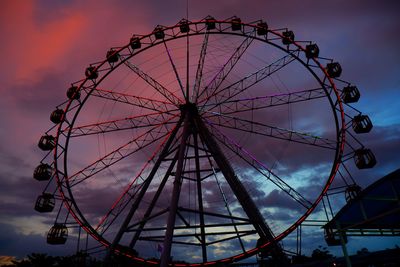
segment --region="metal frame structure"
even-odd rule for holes
[[[400,236],[400,190],[399,186],[400,174],[400,168],[375,182],[363,190],[355,197],[350,200],[328,223],[324,225],[324,229],[331,229],[333,237],[342,234],[346,236]]]
[[[314,43],[295,40],[293,32],[286,29],[270,29],[263,20],[245,24],[237,17],[219,21],[209,16],[195,23],[184,19],[174,26],[158,26],[148,35],[134,35],[126,46],[110,48],[105,59],[89,66],[85,71],[86,78],[72,84],[67,94],[69,99],[58,106],[51,120],[56,124],[40,139],[39,148],[49,152],[40,163],[48,168],[44,173],[48,182],[44,192],[48,191],[55,182],[55,189],[52,193],[66,208],[65,222],[71,216],[86,232],[108,249],[110,257],[115,253],[124,255],[145,264],[167,266],[193,266],[222,264],[242,259],[266,251],[273,257],[285,261],[284,253],[279,241],[295,230],[313,211],[320,201],[328,195],[328,191],[337,173],[346,172],[343,163],[355,157],[358,168],[366,168],[374,166],[374,158],[350,132],[349,137],[362,147],[354,146],[346,139],[346,135],[352,127],[363,134],[372,128],[372,124],[362,116],[356,122],[344,109],[358,99],[354,87],[349,83],[339,79],[341,68],[339,64],[330,59],[320,57],[318,48]],[[315,199],[308,199],[265,164],[228,135],[223,129],[242,131],[256,137],[261,136],[333,151],[333,158],[329,174],[321,191]],[[73,188],[85,183],[115,164],[150,147],[157,147],[97,225],[90,224],[75,198]],[[332,113],[336,137],[332,139],[274,126],[258,121],[236,116],[240,114],[319,99],[326,100]],[[241,179],[227,156],[226,150],[272,184],[303,209],[303,214],[286,230],[274,233]],[[71,139],[122,131],[128,129],[142,129],[131,140],[106,153],[90,164],[73,173],[69,173],[70,155],[68,155]],[[301,64],[318,84],[318,87],[280,94],[246,97],[240,97],[265,79],[285,68],[294,61]],[[227,85],[227,78],[250,46],[257,41],[277,49],[287,55]],[[95,98],[139,108],[144,114],[76,126],[77,119],[88,101]],[[133,63],[133,59],[149,49],[163,47],[180,90],[172,90]],[[203,77],[210,37],[215,35],[241,37],[243,40],[208,82],[204,84]],[[152,89],[161,99],[154,99],[101,88],[102,84],[117,68],[127,68]],[[226,214],[207,211],[204,205],[204,181],[215,176],[217,186],[225,204]],[[234,239],[241,244],[242,253],[211,261],[207,257],[207,246]],[[192,263],[171,262],[171,250],[174,245],[201,247],[201,261]],[[197,65],[193,88],[189,84],[189,55],[190,39],[196,36],[204,36]],[[169,43],[186,37],[186,84],[176,65]],[[160,260],[139,258],[134,248],[138,241],[163,242]],[[178,205],[184,180],[196,183],[197,209],[192,209]],[[219,181],[222,177],[244,212],[242,216],[234,215],[224,194],[224,187]],[[173,179],[169,207],[154,213],[156,204],[170,180]],[[162,175],[157,188],[138,221],[135,217],[156,176],[160,176],[160,170]],[[244,244],[248,236],[258,237],[257,245],[250,249]],[[118,222],[119,226],[112,240],[105,238],[105,233]],[[155,226],[148,222],[167,216],[165,226]],[[185,214],[192,214],[200,220],[194,224],[187,221]],[[208,217],[226,220],[211,224],[205,222]],[[352,112],[360,117],[362,113],[351,107]],[[233,230],[212,231],[223,227]],[[122,242],[123,238],[131,240],[127,244]],[[56,131],[55,138],[48,133]],[[343,85],[345,89],[339,89],[337,84]],[[62,216],[59,211],[56,221]]]

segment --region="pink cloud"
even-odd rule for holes
[[[22,81],[26,80],[33,81],[37,81],[37,71],[45,69],[51,69],[57,66],[57,62],[63,62],[66,57],[70,56],[68,52],[71,48],[81,37],[87,23],[87,18],[78,12],[71,12],[65,11],[66,15],[47,24],[39,24],[35,17],[35,7],[33,2],[14,2],[6,7],[5,16],[2,20],[7,23],[4,27],[8,39],[13,41],[6,42],[1,52],[3,60],[9,63],[8,74],[17,81]]]

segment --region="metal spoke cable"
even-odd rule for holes
[[[180,78],[178,72],[169,50],[165,41],[163,43],[167,53],[169,59],[174,72],[177,80],[179,84],[180,88],[185,99],[188,97],[185,95],[185,91]]]
[[[196,103],[199,96],[199,91],[201,83],[203,76],[203,72],[204,64],[207,52],[208,40],[209,36],[209,32],[206,32],[203,42],[200,54],[196,72],[195,83],[193,89],[193,97],[192,101],[195,103]]]

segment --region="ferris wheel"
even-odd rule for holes
[[[335,177],[350,177],[344,164],[353,159],[359,169],[374,167],[376,161],[374,155],[357,140],[355,135],[369,132],[372,127],[370,118],[349,105],[361,98],[357,87],[339,78],[342,72],[340,64],[319,55],[319,47],[313,42],[296,40],[293,31],[286,29],[272,29],[263,21],[244,23],[237,16],[222,21],[209,16],[199,21],[182,20],[174,26],[157,26],[150,34],[133,36],[125,46],[110,48],[105,58],[87,67],[84,78],[72,84],[67,91],[67,100],[56,108],[50,118],[55,125],[40,138],[39,147],[48,152],[34,172],[34,179],[48,182],[34,208],[40,212],[53,212],[57,202],[61,203],[54,226],[49,231],[47,241],[51,244],[65,244],[69,226],[66,222],[72,218],[91,236],[112,254],[120,254],[145,264],[167,266],[209,265],[231,262],[262,253],[278,258],[285,258],[281,241],[298,227],[327,195]],[[351,179],[345,183],[348,199],[360,191]]]

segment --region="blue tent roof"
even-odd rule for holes
[[[384,230],[388,233],[399,234],[400,232],[400,168],[380,179],[366,188],[355,198],[350,201],[337,213],[335,217],[324,226],[324,228],[337,229],[346,231],[367,229]]]

